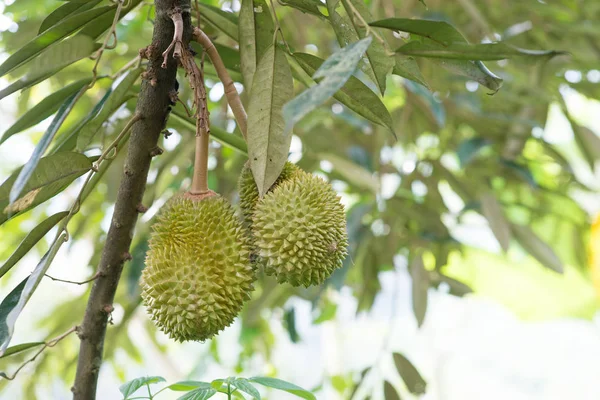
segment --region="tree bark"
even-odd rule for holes
[[[166,124],[170,109],[170,92],[175,90],[176,83],[177,64],[173,57],[169,56],[166,68],[160,68],[163,61],[161,54],[173,40],[174,26],[169,13],[178,7],[182,13],[184,22],[183,45],[187,47],[192,33],[190,14],[190,0],[155,0],[156,14],[152,44],[146,51],[149,61],[148,67],[138,100],[136,111],[142,118],[133,127],[121,182],[110,227],[101,259],[97,272],[99,276],[92,287],[83,322],[78,331],[81,342],[75,382],[72,391],[74,400],[95,400],[99,372],[102,361],[105,336],[108,321],[113,308],[113,301],[123,267],[124,262],[130,259],[129,249],[143,194],[152,157],[161,153],[157,145],[159,137]]]

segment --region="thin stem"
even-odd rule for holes
[[[98,271],[95,275],[90,278],[86,280],[79,282],[67,280],[65,280],[53,277],[47,274],[44,275],[54,281],[72,284],[78,285],[82,285],[93,281],[97,279],[102,275]]]
[[[100,156],[96,161],[94,165],[95,170],[97,170],[99,165],[104,159],[108,158],[108,154],[114,149],[116,149],[118,145],[121,140],[129,131],[136,122],[142,119],[142,115],[140,113],[136,113],[126,124],[122,131],[118,135],[108,147],[104,150]]]
[[[152,400],[153,398],[149,384],[146,384],[147,390],[148,390],[149,400]]]
[[[112,36],[115,42],[113,47],[117,45],[116,27],[118,23],[120,16],[122,10],[124,5],[124,0],[117,0],[117,9],[111,26],[100,49],[98,50],[94,56],[96,62],[92,70],[93,76],[93,80],[88,86],[89,88],[93,87],[97,79],[97,70],[104,51],[109,48],[108,43]]]
[[[14,380],[18,373],[28,364],[34,361],[45,349],[49,347],[53,347],[59,342],[69,335],[77,330],[79,328],[76,326],[71,328],[66,332],[59,336],[49,341],[45,342],[42,348],[37,352],[36,352],[34,356],[26,361],[18,367],[16,371],[10,376],[5,376],[5,379],[10,380]]]
[[[281,37],[283,42],[287,49],[289,54],[293,54],[284,36],[276,13],[274,5],[272,0],[269,0],[276,27],[273,38],[273,43],[275,44],[277,33],[279,33]]]
[[[391,56],[396,54],[394,52],[390,52],[388,49],[385,41],[381,35],[369,26],[368,22],[364,18],[352,3],[351,1],[347,0],[343,0],[344,5],[346,5],[352,12],[361,25],[365,28],[365,37],[372,34],[375,39],[381,43],[385,50],[387,54]],[[349,17],[352,18],[352,16]]]
[[[242,103],[238,92],[217,50],[212,42],[204,32],[198,28],[194,28],[193,33],[193,37],[198,43],[202,45],[209,57],[220,79],[224,86],[224,90],[228,103],[231,108],[239,128],[246,140],[247,138],[247,115]]]
[[[209,142],[209,135],[206,131],[196,136],[196,142],[195,158],[193,178],[190,193],[193,194],[203,194],[209,192],[208,183],[208,164]]]
[[[227,386],[228,386],[227,391],[228,400],[231,400],[231,386],[229,382],[228,381]]]

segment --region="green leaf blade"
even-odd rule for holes
[[[262,57],[258,64],[253,85],[248,113],[248,150],[251,169],[261,196],[265,194],[278,177],[287,159],[292,136],[291,130],[286,130],[285,122],[282,112],[282,107],[293,97],[293,80],[290,67],[283,51],[277,46],[271,46]]]
[[[429,274],[424,265],[422,255],[419,253],[414,255],[412,260],[410,263],[410,271],[412,279],[412,304],[413,312],[416,318],[418,326],[421,327],[425,319],[428,301],[429,278]]]
[[[42,33],[54,26],[64,19],[71,15],[85,11],[91,9],[103,0],[90,0],[86,2],[75,2],[71,1],[61,6],[49,14],[44,20],[41,25],[39,29],[38,34]]]
[[[341,89],[332,96],[350,109],[370,121],[385,127],[394,134],[392,117],[378,95],[373,92],[370,88],[354,76],[350,77]],[[295,59],[304,71],[311,76],[319,69],[325,60],[313,55],[305,53],[293,53]]]
[[[304,399],[309,400],[316,400],[316,397],[310,392],[296,385],[279,379],[267,377],[255,377],[248,379],[251,382],[257,383],[264,386],[288,392]]]
[[[59,222],[70,213],[67,211],[54,214],[43,221],[28,233],[15,251],[4,264],[0,268],[0,278],[6,274],[21,258]]]
[[[47,31],[38,36],[21,48],[7,59],[0,67],[0,77],[3,76],[31,59],[44,50],[49,46],[54,43],[73,32],[87,23],[114,9],[113,5],[86,11],[68,18],[58,25],[51,28]]]
[[[124,384],[119,387],[119,391],[120,391],[126,400],[129,397],[142,387],[148,385],[166,381],[164,377],[158,376],[150,376],[144,377],[136,378]]]
[[[19,198],[36,168],[43,154],[44,154],[58,130],[66,118],[73,108],[78,98],[77,93],[75,93],[63,103],[53,121],[36,146],[29,160],[21,170],[14,183],[10,191],[9,198],[9,207]]]
[[[494,195],[490,193],[484,193],[480,196],[481,208],[482,214],[488,221],[491,230],[504,252],[507,252],[510,245],[511,234],[510,225],[505,216],[500,204]]]
[[[210,388],[200,388],[189,392],[179,397],[177,400],[206,400],[214,396],[217,392],[217,390]]]
[[[551,247],[541,239],[528,227],[523,225],[511,224],[511,230],[514,236],[524,249],[542,265],[547,268],[558,273],[563,274],[564,272],[564,267],[562,262]]]
[[[260,394],[256,388],[252,385],[248,379],[242,378],[235,378],[233,382],[232,381],[232,386],[236,387],[239,390],[250,395],[253,399],[261,400],[261,398]]]
[[[135,68],[137,69],[130,70],[114,88],[99,112],[96,117],[95,117],[82,128],[78,135],[76,149],[80,151],[85,151],[108,118],[122,105],[125,100],[127,93],[136,81],[142,72],[142,68]]]
[[[12,355],[17,354],[35,347],[38,347],[45,344],[44,342],[30,342],[28,343],[24,343],[7,348],[5,352],[0,356],[0,359],[11,356]]]
[[[0,225],[9,219],[9,211],[12,217],[35,206],[59,193],[75,179],[91,169],[92,165],[90,159],[83,154],[70,152],[62,152],[41,158],[37,167],[31,178],[25,186],[24,191],[25,195],[16,201],[11,208],[8,208],[10,191],[14,183],[22,168],[15,171],[0,187]]]
[[[60,104],[83,87],[91,82],[91,78],[87,78],[75,82],[52,94],[30,109],[10,127],[5,132],[0,140],[0,144],[13,135],[18,133],[42,121],[51,115],[59,109]]]
[[[427,384],[419,372],[411,362],[402,354],[395,352],[393,355],[393,359],[396,369],[409,390],[412,394],[419,395],[425,394]]]

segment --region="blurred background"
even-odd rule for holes
[[[393,399],[389,384],[402,399],[453,400],[505,399],[524,400],[600,399],[600,329],[600,32],[594,25],[600,18],[600,4],[594,0],[518,1],[474,0],[441,1],[375,0],[366,3],[375,19],[398,16],[450,21],[472,44],[499,39],[526,49],[563,50],[570,53],[549,59],[520,58],[486,62],[487,68],[504,81],[499,91],[489,89],[489,77],[448,61],[413,58],[419,69],[388,76],[383,102],[391,114],[397,142],[386,128],[369,122],[333,99],[295,126],[289,160],[331,182],[347,210],[350,243],[348,260],[321,288],[297,289],[261,275],[252,299],[234,324],[208,343],[174,343],[154,327],[141,304],[138,285],[153,216],[172,195],[189,187],[192,168],[194,126],[179,103],[166,126],[172,134],[160,141],[165,153],[153,161],[144,201],[151,208],[139,220],[131,250],[133,260],[125,265],[108,332],[99,384],[98,399],[120,399],[120,384],[139,376],[160,375],[170,383],[186,379],[209,380],[231,376],[275,376],[313,391],[318,399]],[[0,133],[0,181],[4,182],[15,169],[26,163],[62,101],[33,117],[26,112],[71,83],[89,78],[95,62],[71,47],[60,48],[60,42],[33,61],[0,78]],[[150,1],[131,1],[131,8],[118,23],[116,48],[105,52],[98,67],[99,82],[81,98],[57,134],[53,148],[77,149],[93,157],[119,133],[134,111],[140,80],[132,86],[84,149],[72,141],[78,125],[119,81],[110,77],[132,61],[150,41],[154,11]],[[120,151],[69,225],[70,241],[62,247],[48,272],[52,277],[80,282],[93,276],[110,222],[126,151]],[[11,344],[50,340],[81,322],[90,284],[76,285],[45,278],[19,318]],[[72,334],[28,364],[12,382],[0,378],[0,398],[69,399],[80,342]],[[238,174],[248,157],[226,138],[240,137],[211,64],[205,66],[212,126],[219,138],[211,143],[210,187],[236,203]],[[286,40],[293,49],[327,58],[339,45],[323,5],[319,15],[303,12],[297,1],[274,3]],[[43,20],[64,3],[52,0],[0,1],[0,62],[37,35]],[[52,214],[69,209],[82,187],[83,177],[46,202],[0,225],[0,262],[5,263],[29,231]],[[237,18],[240,2],[201,1],[202,26],[215,41],[245,102],[236,43],[222,27]],[[31,272],[53,239],[54,228],[0,280],[2,299]],[[26,352],[0,359],[0,371],[11,374],[34,353]],[[380,31],[394,50],[407,38],[389,31]],[[180,72],[180,97],[191,107],[190,90]],[[266,399],[292,399],[292,395],[263,391]],[[376,91],[367,74],[358,71],[356,76]],[[158,398],[176,398],[175,392],[164,391]],[[296,81],[296,94],[305,89]]]

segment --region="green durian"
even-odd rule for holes
[[[146,267],[142,273],[142,296],[148,312],[158,327],[176,341],[201,341],[210,338],[231,324],[240,311],[244,302],[250,298],[255,275],[250,263],[250,242],[230,203],[219,195],[213,194],[201,199],[191,195],[175,195],[160,211],[152,232],[146,257]]]
[[[252,216],[259,198],[259,192],[254,179],[249,163],[246,163],[241,172],[238,182],[238,190],[240,198],[240,203],[241,217],[244,224],[248,229],[251,229],[252,223]],[[278,178],[268,191],[272,191],[280,184],[292,178],[300,169],[294,164],[288,161],[284,165],[283,169]]]
[[[318,177],[300,170],[293,178],[282,183],[271,192],[267,194],[257,203],[253,218],[254,245],[266,273],[275,276],[279,282],[287,282],[295,286],[320,285],[336,269],[341,267],[347,253],[348,241],[344,208],[339,198],[329,183]]]

